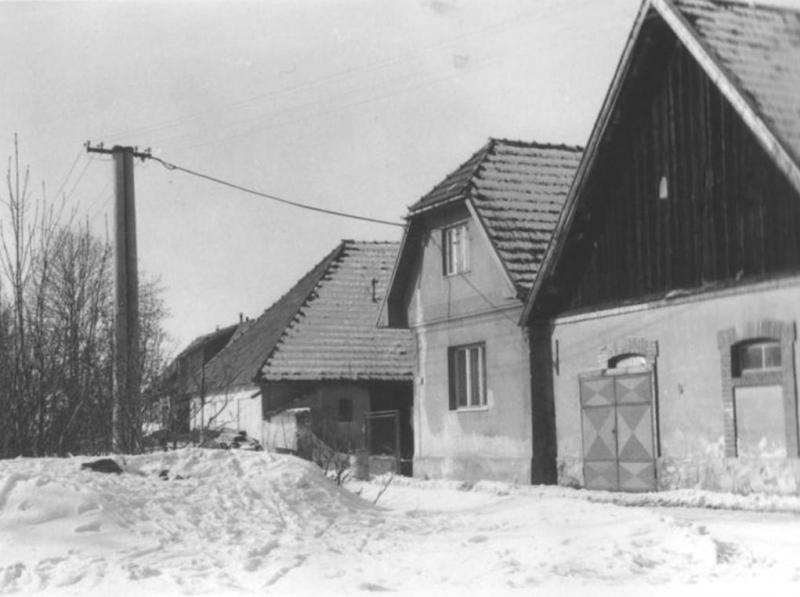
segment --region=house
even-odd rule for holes
[[[205,380],[205,365],[230,342],[238,330],[242,329],[248,324],[240,317],[240,323],[217,329],[213,332],[197,337],[184,348],[167,368],[164,378],[164,386],[168,401],[165,410],[167,414],[164,423],[169,431],[180,433],[189,432],[191,414],[190,410],[192,397],[204,394]]]
[[[552,413],[551,459],[562,484],[632,491],[689,487],[739,491],[797,492],[800,488],[797,389],[797,323],[800,318],[800,11],[716,0],[644,0],[577,172],[560,220],[526,304],[523,316],[531,341],[534,409]]]
[[[527,329],[519,325],[524,300],[536,276],[543,255],[552,234],[582,151],[577,147],[492,139],[409,209],[408,222],[381,314],[380,325],[412,329],[416,343],[414,391],[414,476],[466,479],[497,479],[526,482],[554,477],[554,472],[539,466],[537,413],[532,412]]]
[[[312,431],[336,450],[349,451],[364,448],[374,454],[390,453],[410,461],[412,455],[411,412],[414,344],[409,332],[401,330],[379,329],[374,325],[399,245],[389,242],[360,242],[344,240],[206,365],[205,421],[214,416],[218,422],[244,430],[267,446],[277,448],[295,447],[295,437],[286,437],[286,428],[273,421],[284,421],[283,412],[310,412]]]

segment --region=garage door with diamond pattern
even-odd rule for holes
[[[582,414],[584,461],[584,483],[586,488],[593,489],[633,491],[655,491],[655,463],[653,443],[652,399],[651,372],[631,374],[600,376],[580,379],[580,397]]]

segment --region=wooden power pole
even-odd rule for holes
[[[114,160],[115,178],[115,293],[116,306],[115,321],[114,399],[112,418],[112,438],[113,450],[118,453],[133,453],[140,449],[141,406],[140,401],[141,367],[139,336],[138,275],[133,157],[145,159],[151,157],[149,151],[141,154],[132,147],[115,146],[111,149],[104,149],[102,144],[94,148],[87,143],[87,152],[111,154]]]

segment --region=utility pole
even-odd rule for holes
[[[140,448],[140,429],[141,403],[140,396],[141,370],[139,336],[138,279],[133,157],[138,157],[144,160],[151,157],[149,150],[142,153],[132,147],[116,146],[106,150],[101,143],[93,148],[87,141],[87,152],[113,155],[115,178],[115,292],[116,304],[115,323],[114,396],[112,419],[112,447],[116,453],[134,453]]]

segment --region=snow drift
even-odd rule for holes
[[[395,479],[376,506],[371,501],[383,487],[378,483],[354,483],[349,487],[368,499],[361,498],[327,480],[315,465],[289,456],[258,452],[192,449],[126,458],[121,475],[80,470],[87,458],[0,460],[0,594],[41,592],[48,595],[229,594],[348,594],[390,590],[411,594],[548,594],[685,594],[690,587],[707,594],[706,585],[744,587],[749,583],[782,582],[795,594],[800,574],[796,556],[799,540],[752,548],[742,536],[745,523],[733,525],[734,532],[659,509],[592,502],[578,491],[483,484],[473,487],[443,482]],[[800,519],[792,514],[774,514],[774,527],[758,527],[762,535],[780,529],[800,538]]]
[[[86,588],[139,582],[142,591],[151,585],[161,591],[266,587],[297,564],[303,543],[327,530],[337,519],[359,511],[368,518],[374,508],[329,482],[313,464],[291,457],[257,453],[200,449],[126,458],[121,476],[80,470],[80,463],[89,459],[20,459],[0,462],[0,591],[52,589],[81,583]],[[251,587],[247,576],[254,571],[260,572]]]

